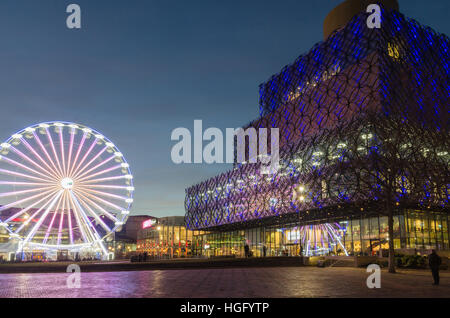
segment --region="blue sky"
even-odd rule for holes
[[[0,118],[0,140],[5,140],[14,132],[35,123],[56,120],[76,122],[96,129],[112,140],[121,150],[129,162],[135,178],[136,193],[132,214],[149,214],[157,216],[184,215],[184,188],[229,169],[229,165],[176,165],[171,162],[170,151],[173,144],[170,140],[170,132],[177,127],[193,128],[193,119],[202,119],[204,127],[239,127],[258,117],[258,85],[266,80],[322,39],[322,24],[325,16],[341,0],[323,0],[311,1],[289,0],[270,1],[258,0],[192,0],[130,1],[102,0],[1,0],[0,5],[0,33],[2,41],[0,52],[0,106],[3,114]],[[449,13],[450,4],[447,0],[400,0],[400,12],[448,36],[450,29]],[[82,30],[70,30],[66,28],[66,6],[71,3],[80,4],[82,11]]]

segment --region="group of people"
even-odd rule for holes
[[[131,262],[146,262],[148,258],[149,258],[147,253],[145,251],[144,253],[140,253],[137,255],[135,255],[131,256]]]
[[[253,252],[250,249],[248,244],[245,244],[244,247],[244,254],[246,258],[253,256]],[[266,257],[267,253],[267,248],[264,244],[262,248],[263,257]],[[303,253],[303,248],[300,244],[299,251],[299,252],[300,257]],[[285,250],[283,256],[289,256],[288,252],[289,251]]]
[[[250,249],[248,244],[245,244],[244,247],[244,253],[246,258],[251,257],[253,256],[253,252]],[[262,249],[263,251],[263,257],[266,257],[267,249],[267,248],[264,244]]]

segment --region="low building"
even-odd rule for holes
[[[109,251],[112,252],[114,251],[114,259],[129,259],[132,255],[136,254],[137,247],[136,249],[137,242],[138,232],[141,227],[142,223],[151,217],[148,215],[130,215],[120,231],[115,233],[115,237],[113,241],[107,242]]]
[[[185,224],[184,216],[171,216],[158,218],[154,217],[149,217],[145,220],[141,222],[141,227],[138,232],[137,237],[137,247],[136,251],[141,254],[146,253],[149,259],[156,258],[176,258],[191,257],[193,248],[192,243],[193,231],[187,230]]]

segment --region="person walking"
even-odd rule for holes
[[[249,256],[249,247],[246,243],[244,247],[245,257],[248,258]]]
[[[437,254],[434,248],[428,258],[430,269],[431,269],[434,282],[433,285],[439,285],[439,279],[440,281],[439,274],[439,267],[441,264],[441,259]]]
[[[263,257],[267,257],[266,256],[267,249],[265,245],[263,245]]]

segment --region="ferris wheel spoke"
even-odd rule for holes
[[[81,168],[75,175],[74,177],[78,177],[78,175],[84,171],[86,169],[106,151],[109,148],[105,147],[97,153],[89,162],[82,167]]]
[[[25,187],[32,186],[45,186],[49,184],[50,183],[41,183],[25,182],[7,181],[0,181],[0,185],[8,185],[21,186]]]
[[[49,213],[60,197],[64,190],[60,190],[54,197],[50,202],[50,203],[45,211],[38,221],[32,229],[28,234],[25,239],[24,242],[25,243],[29,242],[34,236],[45,220]]]
[[[83,133],[83,135],[80,144],[79,143],[78,147],[74,160],[72,164],[72,168],[76,165],[78,158],[82,149],[86,139],[87,133]],[[69,175],[72,175],[73,169],[73,168],[70,171],[69,170]]]
[[[52,194],[51,199],[47,201],[38,209],[24,222],[16,229],[15,233],[18,234],[19,234],[24,227],[29,224],[32,220],[36,218],[36,217],[46,206],[50,205],[57,196],[58,194],[58,192]]]
[[[121,190],[132,191],[135,189],[133,187],[127,186],[111,185],[99,184],[91,185],[90,183],[89,188],[107,189]],[[80,186],[83,188],[86,186]],[[1,185],[1,181],[0,183]]]
[[[68,214],[68,221],[69,235],[71,244],[74,244],[74,239],[72,223],[71,210],[71,208],[68,194],[66,192],[66,198]]]
[[[65,163],[65,158],[64,143],[64,139],[63,130],[62,126],[59,131],[59,137],[60,147],[62,166],[62,170],[64,175],[68,175],[67,174]]]
[[[73,196],[71,192],[69,192],[68,195],[71,206],[79,229],[80,229],[84,242],[89,243],[93,241],[92,239],[90,240],[87,234],[90,234],[89,232],[89,228],[88,224],[87,224],[80,219],[81,212],[80,212],[78,207],[74,201]],[[85,226],[87,226],[88,232],[88,233],[85,232]]]
[[[107,232],[110,232],[111,230],[104,222],[99,216],[97,213],[95,213],[93,209],[85,202],[79,194],[76,200],[83,205],[86,209],[97,221]],[[76,196],[77,196],[75,192],[72,193]]]
[[[18,200],[14,202],[4,205],[0,207],[0,212],[12,207],[19,206],[19,204],[33,200],[39,197],[47,194],[51,192],[55,192],[55,190],[49,190],[49,191],[37,194],[33,196]]]
[[[53,216],[48,227],[44,238],[42,242],[44,245],[47,241],[53,226],[54,220],[55,222],[56,217],[58,214],[59,209],[61,202],[63,198],[63,195],[60,195],[58,202],[56,206],[56,208],[53,212]]]
[[[71,160],[73,148],[74,141],[75,135],[75,128],[71,128],[70,136],[69,149],[67,167],[67,174],[68,176],[71,169]]]
[[[84,155],[78,164],[74,169],[70,171],[70,175],[74,174],[75,175],[76,175],[79,168],[81,166],[92,151],[92,150],[96,144],[98,139],[96,138],[95,137],[89,148]]]
[[[85,191],[93,194],[98,195],[102,197],[106,197],[115,199],[123,201],[127,202],[126,201],[131,198],[123,196],[101,191],[97,191],[89,188],[83,187],[81,187],[81,191]]]
[[[62,230],[64,218],[66,203],[66,193],[64,193],[62,197],[63,198],[62,203],[62,209],[60,213],[60,217],[58,229],[57,244],[59,246],[61,242],[62,232]]]
[[[69,208],[69,212],[71,211],[75,218],[75,221],[81,234],[82,238],[84,242],[88,242],[86,235],[82,226],[80,223],[78,214],[72,203],[71,205],[71,199],[69,194],[68,196]],[[72,233],[71,238],[72,245],[74,240],[73,229],[74,229],[71,222],[71,219],[68,220],[70,220],[69,225],[70,232]]]
[[[100,202],[106,205],[119,211],[120,211],[124,210],[119,206],[115,204],[103,199],[89,193],[81,190],[78,190],[86,196],[93,200],[97,202]]]
[[[58,176],[61,177],[56,169],[57,168],[53,169],[37,152],[24,138],[22,138],[22,142],[31,153],[45,165],[49,170],[50,173],[50,170],[53,174]]]
[[[32,208],[38,204],[46,200],[53,195],[57,191],[48,191],[51,192],[49,195],[47,191],[48,195],[41,199],[29,205],[25,208],[14,214],[7,219],[6,218],[5,223],[7,223],[25,213]],[[37,198],[41,196],[43,196],[47,193],[41,193],[42,194],[35,195],[34,198]],[[0,210],[1,212],[1,208]]]
[[[56,188],[54,187],[56,186],[52,185],[50,186],[49,186],[38,188],[24,190],[1,193],[0,194],[0,198],[8,197],[13,196],[21,195],[35,192],[39,192],[43,190]]]
[[[49,183],[49,181],[48,180],[21,173],[5,169],[0,169],[0,174],[3,174],[17,177],[21,177],[27,179],[39,181],[43,181]]]
[[[54,180],[50,177],[46,175],[27,166],[7,157],[3,156],[1,158],[2,161],[6,162],[11,165],[16,167],[21,168],[28,171],[40,176],[49,181],[53,181]]]
[[[61,167],[60,161],[58,157],[54,143],[48,128],[46,128],[46,132],[47,138],[49,142],[53,153],[56,160],[57,165],[62,176],[63,175],[64,175],[63,171]]]
[[[93,238],[93,242],[101,242],[101,238],[98,232],[85,212],[79,202],[77,198],[72,191],[70,191],[70,195],[71,195],[83,218],[86,224],[88,231],[92,237]],[[104,250],[104,246],[100,243],[100,245]],[[107,253],[105,249],[103,252]]]
[[[53,167],[55,171],[56,171],[58,175],[62,177],[62,175],[60,171],[59,171],[51,157],[43,144],[39,137],[36,133],[37,132],[33,132],[33,134],[42,151],[43,151],[50,163]],[[48,130],[46,130],[47,132],[48,135]]]
[[[95,182],[100,182],[111,181],[123,179],[127,179],[128,178],[127,175],[121,175],[119,176],[114,176],[102,178],[89,180],[82,182],[79,183],[82,184],[89,184]]]
[[[30,158],[22,152],[15,147],[12,146],[11,149],[16,153],[22,158],[33,165],[34,166],[41,170],[45,172],[46,175],[49,175],[54,178],[57,178],[57,176],[52,174],[52,172],[47,170],[43,167]]]
[[[75,177],[80,180],[81,180],[85,179],[81,177],[83,177],[99,168],[109,162],[115,158],[115,156],[113,155],[104,160],[95,166],[93,167],[81,174],[76,175]],[[90,176],[97,175],[95,174],[94,174]],[[119,167],[121,166],[119,165],[118,165]]]
[[[121,165],[119,164],[106,169],[100,171],[88,176],[86,176],[82,178],[78,179],[78,180],[82,182],[83,181],[88,180],[94,177],[105,174],[107,173],[118,169],[121,168]]]
[[[79,191],[74,190],[75,193],[84,200],[88,202],[91,205],[100,211],[105,215],[112,220],[112,221],[117,222],[118,220],[115,216],[107,211],[102,207],[81,193],[77,192]]]

